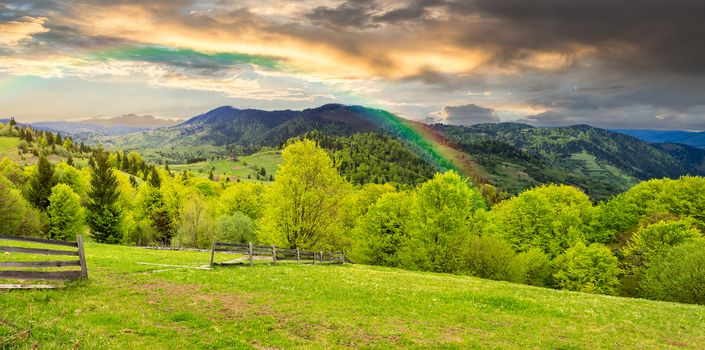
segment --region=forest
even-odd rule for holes
[[[413,186],[391,182],[362,184],[338,171],[348,159],[355,160],[356,152],[346,149],[342,139],[315,136],[290,139],[282,149],[283,161],[271,182],[217,180],[146,163],[137,152],[109,152],[101,148],[74,144],[70,138],[16,125],[13,121],[0,127],[0,136],[19,138],[17,149],[20,161],[4,158],[0,163],[0,231],[15,234],[69,240],[82,233],[99,243],[209,248],[214,241],[253,242],[294,248],[344,250],[354,263],[466,275],[558,289],[690,303],[705,304],[705,242],[702,233],[705,228],[705,178],[686,176],[676,179],[657,179],[644,181],[625,192],[595,204],[580,188],[553,183],[534,187],[509,198],[497,198],[451,170]],[[339,153],[324,150],[320,143],[334,144]],[[429,171],[420,166],[418,173]]]

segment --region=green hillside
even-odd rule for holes
[[[15,137],[8,137],[4,136],[0,138],[0,157],[11,157],[17,155],[17,147],[19,143],[19,139]]]
[[[0,347],[4,349],[156,349],[214,349],[219,348],[254,349],[303,348],[309,349],[352,348],[388,349],[393,348],[432,348],[455,349],[482,348],[509,349],[700,349],[705,342],[705,307],[567,292],[444,274],[414,272],[361,265],[326,266],[261,264],[254,267],[226,267],[209,270],[182,269],[138,264],[147,263],[200,266],[208,263],[209,252],[157,251],[118,246],[87,244],[90,280],[61,290],[0,292]],[[0,254],[0,261],[17,257]]]
[[[221,159],[204,161],[187,164],[180,164],[170,165],[170,169],[174,171],[188,171],[204,175],[208,175],[212,168],[215,176],[225,176],[237,178],[243,180],[252,179],[256,179],[259,173],[261,168],[265,169],[265,177],[269,175],[274,175],[282,159],[280,151],[265,151],[246,156],[239,157],[237,160],[229,159]]]
[[[496,124],[485,124],[468,127],[437,124],[432,127],[445,135],[460,149],[468,153],[489,173],[488,180],[493,184],[511,193],[516,193],[540,183],[564,183],[580,187],[596,199],[604,199],[628,189],[641,180],[666,177],[674,178],[686,174],[701,174],[666,152],[630,136],[584,125],[552,128],[538,128],[516,123],[500,123]]]
[[[195,169],[201,169],[205,161],[222,160],[253,154],[263,149],[279,149],[290,139],[315,132],[319,141],[339,139],[323,145],[342,166],[339,171],[355,183],[394,182],[413,185],[425,180],[435,171],[452,166],[476,182],[490,184],[510,194],[515,194],[533,186],[549,183],[563,183],[577,186],[589,193],[593,200],[603,200],[628,189],[642,180],[667,177],[674,178],[687,174],[702,175],[704,171],[692,159],[692,154],[673,153],[626,135],[583,125],[555,128],[539,128],[517,123],[486,124],[469,127],[435,124],[405,123],[403,119],[384,111],[358,106],[332,104],[301,111],[267,111],[221,107],[195,117],[180,125],[141,133],[108,137],[98,140],[113,149],[139,150],[149,162],[176,164],[198,164]],[[428,147],[440,149],[446,159],[439,159],[437,154],[429,151]],[[231,168],[239,165],[223,162],[218,168]],[[406,134],[415,129],[415,137]],[[416,141],[424,141],[427,148]],[[374,141],[368,135],[377,135]],[[396,151],[401,147],[406,149],[402,152]]]

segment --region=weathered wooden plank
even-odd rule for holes
[[[253,258],[254,260],[253,253],[253,246],[251,242],[249,242],[249,260],[250,266],[253,266]]]
[[[0,278],[16,279],[27,280],[72,280],[77,279],[81,277],[82,273],[81,271],[53,271],[49,272],[41,271],[24,271],[4,270],[0,270]]]
[[[246,244],[227,243],[225,242],[215,242],[214,245],[219,246],[236,247],[247,248],[250,247]]]
[[[81,268],[82,272],[81,277],[85,279],[89,278],[88,277],[88,273],[86,261],[85,257],[84,244],[82,235],[78,235],[77,237],[78,251],[77,251],[79,258]]]
[[[59,250],[44,249],[34,248],[12,247],[4,246],[0,246],[0,252],[12,252],[32,254],[49,255],[60,255],[77,256],[79,255],[77,251]]]
[[[53,289],[60,288],[60,286],[53,285],[37,284],[0,284],[0,289]]]
[[[53,245],[57,245],[71,247],[78,247],[77,242],[59,241],[40,238],[29,237],[0,234],[0,240],[8,240],[26,242],[40,243]]]
[[[44,267],[56,267],[77,266],[81,266],[80,260],[70,261],[53,261],[31,262],[0,262],[0,267],[33,267],[37,268]]]

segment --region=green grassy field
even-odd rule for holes
[[[0,349],[217,349],[221,348],[254,349],[302,348],[309,349],[352,348],[533,349],[702,349],[705,342],[705,307],[558,291],[458,276],[355,265],[331,266],[292,265],[241,267],[223,267],[212,270],[176,269],[136,264],[140,262],[200,266],[208,262],[210,254],[198,252],[157,251],[89,243],[86,248],[91,280],[59,290],[0,291]],[[0,260],[17,260],[19,254],[1,254]]]
[[[278,167],[282,163],[281,151],[268,151],[266,152],[261,152],[248,156],[244,156],[235,161],[224,159],[220,160],[199,162],[190,164],[180,164],[170,165],[170,168],[175,171],[179,171],[188,170],[188,171],[207,175],[211,167],[215,167],[214,174],[218,175],[235,176],[244,180],[249,174],[252,179],[256,178],[256,172],[255,168],[259,168],[264,167],[268,176],[270,174],[275,174]]]
[[[0,159],[4,157],[11,157],[17,155],[17,147],[19,143],[19,138],[15,137],[0,137]]]

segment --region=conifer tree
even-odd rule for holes
[[[36,171],[30,179],[29,182],[27,196],[28,200],[36,207],[41,210],[46,210],[49,204],[49,200],[48,199],[51,193],[51,189],[56,185],[56,181],[54,178],[54,171],[53,167],[45,156],[40,156]]]
[[[89,198],[87,209],[88,209],[87,221],[91,229],[91,235],[97,242],[104,243],[119,243],[121,239],[120,225],[122,217],[121,209],[118,205],[117,200],[119,196],[118,181],[108,160],[109,154],[101,149],[94,150],[91,180],[91,189],[88,194]]]

